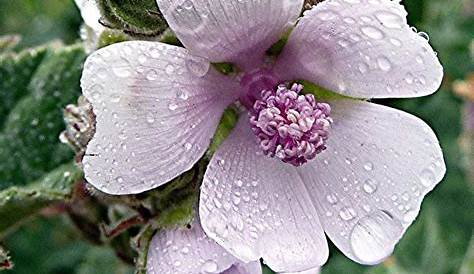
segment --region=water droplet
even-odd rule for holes
[[[339,215],[343,220],[348,221],[354,218],[357,214],[353,208],[351,207],[344,207],[340,209]]]
[[[167,65],[165,68],[165,72],[170,75],[171,73],[172,75],[175,71],[175,69],[173,65],[171,64]]]
[[[332,11],[328,10],[323,10],[318,13],[318,18],[324,21],[329,20],[331,20],[339,16],[338,15],[338,14]]]
[[[152,69],[146,74],[146,79],[150,81],[153,81],[158,79],[158,74],[156,70]]]
[[[191,150],[191,149],[193,145],[190,143],[185,143],[184,145],[186,151],[187,149],[187,151]]]
[[[380,69],[387,72],[391,70],[392,66],[391,62],[385,57],[380,57],[377,59],[377,63]]]
[[[209,261],[204,262],[201,268],[201,271],[205,273],[214,273],[218,270],[218,266],[216,262],[212,260],[207,260]]]
[[[372,171],[373,169],[373,163],[369,162],[368,162],[364,164],[364,169],[367,171]]]
[[[401,237],[403,230],[401,223],[385,211],[378,210],[373,213],[360,219],[354,227],[351,233],[350,238],[351,247],[354,254],[362,263],[373,264],[380,262],[391,254],[395,245]]]
[[[377,28],[376,28],[372,26],[362,26],[361,29],[362,33],[366,35],[367,37],[378,40],[383,38],[384,36],[383,32]]]
[[[199,77],[202,77],[207,74],[210,68],[210,63],[206,60],[202,58],[193,56],[192,57],[190,56],[185,62],[186,68],[193,74]]]
[[[377,185],[376,181],[375,181],[371,179],[367,179],[364,184],[363,186],[363,190],[367,193],[370,194],[374,193],[377,189]]]
[[[186,254],[188,254],[190,250],[189,249],[188,247],[183,247],[181,251],[181,253]]]
[[[236,180],[235,183],[238,187],[242,187],[243,185],[243,181],[241,180]]]
[[[334,205],[335,204],[339,201],[338,200],[336,196],[332,194],[328,194],[326,197],[326,198],[329,203]]]
[[[118,77],[125,78],[130,76],[131,74],[130,70],[128,68],[124,67],[114,67],[112,70],[114,74]]]
[[[359,71],[363,74],[365,74],[368,70],[368,68],[367,64],[363,63],[360,63],[358,66]]]
[[[429,187],[435,184],[436,182],[436,178],[434,172],[430,169],[425,169],[421,172],[420,176],[420,180],[422,184],[426,187]]]
[[[146,119],[147,123],[151,124],[155,122],[155,119],[153,113],[148,113],[146,117]]]
[[[190,97],[189,96],[187,92],[183,90],[178,90],[177,92],[177,96],[179,99],[186,100]]]
[[[385,27],[390,28],[401,28],[404,22],[403,23],[403,18],[396,14],[391,12],[385,11],[379,11],[375,16]]]
[[[418,214],[418,211],[416,210],[410,210],[406,212],[403,217],[403,221],[407,223],[410,223],[415,220]]]
[[[171,102],[168,106],[169,110],[173,111],[177,109],[178,107],[178,106],[175,102]]]

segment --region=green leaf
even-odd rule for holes
[[[10,273],[21,274],[30,274],[34,273],[43,274],[57,274],[64,273],[73,274],[77,273],[78,266],[84,262],[89,250],[93,247],[84,240],[66,217],[62,216],[48,216],[47,218],[41,217],[37,218],[21,227],[18,231],[10,235],[3,241],[5,246],[10,250],[11,256],[15,263],[15,269]],[[114,272],[104,272],[100,274],[113,273]]]
[[[24,185],[33,181],[62,164],[71,160],[73,156],[72,151],[66,146],[60,143],[58,137],[64,126],[62,110],[66,105],[76,100],[80,93],[79,81],[85,54],[82,47],[76,45],[68,47],[41,49],[20,54],[16,57],[2,56],[0,60],[0,70],[5,71],[6,78],[1,77],[8,83],[3,86],[0,95],[2,99],[7,98],[12,105],[8,104],[3,109],[3,113],[10,112],[5,117],[3,130],[0,134],[0,190],[15,185]]]
[[[116,256],[114,252],[110,248],[104,247],[91,247],[87,252],[84,257],[83,261],[78,267],[77,274],[102,274],[106,273],[123,274],[130,274],[134,271],[128,266],[121,262]]]
[[[396,250],[395,255],[396,260],[404,267],[414,271],[416,270],[425,273],[447,273],[449,266],[448,261],[449,255],[447,252],[445,242],[441,233],[441,229],[437,213],[433,207],[424,207],[420,217],[415,223],[413,227],[407,233],[404,239],[399,245]]]
[[[125,32],[131,34],[152,36],[161,34],[168,28],[167,24],[158,8],[156,1],[152,0],[98,0],[98,2],[105,24],[112,28],[123,30]]]
[[[459,274],[469,274],[474,273],[474,235],[471,239],[470,243],[469,248],[466,254],[460,269]]]
[[[26,50],[18,54],[12,53],[4,54],[0,55],[0,128],[3,128],[3,125],[8,114],[18,101],[28,93],[28,86],[34,74],[44,58],[48,50],[45,46],[40,48]]]
[[[68,200],[71,196],[72,190],[74,183],[82,177],[82,172],[73,164],[68,164],[58,168],[49,174],[37,181],[25,187],[18,187],[14,186],[0,192],[0,238],[4,237],[10,231],[23,220],[33,215],[43,208],[53,203]]]

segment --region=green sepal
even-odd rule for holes
[[[21,221],[26,219],[37,213],[43,208],[54,203],[65,201],[70,199],[74,183],[82,178],[82,172],[73,164],[66,164],[58,168],[35,182],[23,187],[14,186],[0,192],[0,238],[2,238],[17,226]]]
[[[129,40],[128,36],[124,33],[120,31],[109,29],[105,29],[100,35],[98,42],[97,48],[101,48],[117,43],[127,41]]]
[[[152,239],[156,232],[156,230],[150,225],[146,225],[148,226],[143,227],[139,234],[132,240],[132,245],[137,253],[138,254],[135,261],[135,274],[146,274],[147,270],[148,254]]]
[[[154,227],[159,228],[163,228],[172,227],[178,225],[184,226],[190,223],[194,217],[194,208],[197,203],[199,188],[205,169],[205,161],[201,159],[192,169],[160,188],[150,193],[152,195],[154,210],[157,214],[157,217],[152,220]]]
[[[160,38],[160,42],[171,45],[174,45],[180,47],[184,47],[180,40],[178,39],[176,35],[172,30],[168,28],[162,33]]]
[[[229,135],[237,123],[239,118],[239,114],[235,108],[231,106],[226,109],[223,114],[208,150],[206,155],[209,160],[215,152],[216,152],[218,148],[222,143]]]
[[[158,8],[156,1],[152,0],[98,0],[97,2],[101,11],[102,19],[104,24],[113,29],[117,29],[132,35],[138,35],[155,36],[160,34],[168,28],[167,24]]]
[[[330,90],[317,85],[305,80],[297,80],[299,81],[294,81],[300,83],[304,86],[304,88],[303,92],[312,94],[319,100],[323,100],[346,99],[353,99],[357,100],[358,99],[342,95]]]
[[[231,63],[227,63],[226,62],[222,63],[212,63],[212,65],[216,70],[225,75],[230,75],[228,74],[236,73],[238,70],[238,68]]]

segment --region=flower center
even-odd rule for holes
[[[285,85],[280,85],[275,89],[263,89],[258,99],[254,101],[253,106],[250,110],[250,120],[251,126],[259,141],[260,146],[267,156],[279,158],[284,162],[289,163],[295,166],[299,166],[316,157],[316,155],[326,149],[326,142],[328,138],[329,130],[333,121],[330,117],[331,107],[326,103],[318,103],[313,95],[309,94],[299,94],[303,89],[303,85],[299,84],[293,84],[290,89]]]

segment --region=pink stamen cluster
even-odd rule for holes
[[[260,146],[266,155],[279,158],[284,162],[289,163],[295,166],[299,166],[316,157],[316,155],[326,149],[326,143],[331,125],[333,121],[330,117],[331,107],[326,103],[318,103],[313,95],[309,94],[299,94],[303,89],[303,85],[294,83],[289,90],[286,85],[279,85],[276,90],[263,90],[261,93],[261,99],[255,101],[251,113],[250,122],[253,130],[259,140]]]

